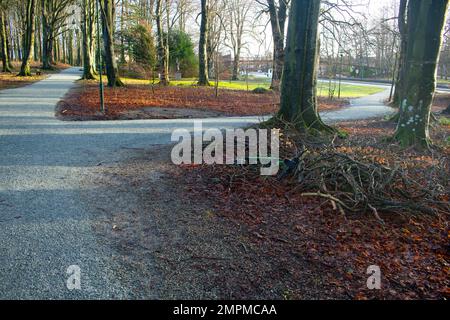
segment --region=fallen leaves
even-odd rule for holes
[[[119,119],[131,111],[147,108],[177,108],[207,111],[214,111],[223,116],[267,115],[276,112],[279,108],[279,94],[272,92],[257,94],[240,90],[220,90],[218,98],[215,94],[214,88],[168,86],[168,87],[144,85],[129,85],[118,88],[105,88],[104,97],[107,110],[105,115],[99,114],[99,98],[98,87],[95,83],[87,81],[81,81],[78,87],[71,90],[59,104],[59,114],[67,118],[76,117],[90,119],[104,119],[108,120]],[[345,100],[328,101],[319,97],[320,110],[330,110],[342,107],[349,103]],[[174,117],[167,112],[167,118]]]
[[[214,213],[223,219],[230,220],[242,227],[242,243],[249,242],[259,249],[257,255],[261,263],[270,264],[276,269],[281,260],[283,268],[288,273],[274,272],[268,280],[263,271],[256,268],[252,275],[264,283],[269,281],[272,285],[285,281],[290,283],[289,298],[300,298],[313,288],[299,285],[306,276],[316,279],[323,297],[359,299],[441,299],[449,297],[450,287],[449,225],[448,212],[434,216],[418,215],[413,216],[401,211],[394,214],[379,213],[385,224],[380,224],[378,220],[370,214],[359,213],[343,215],[333,209],[329,199],[304,198],[294,189],[296,182],[288,180],[280,182],[272,178],[262,178],[254,167],[238,166],[185,166],[180,178],[186,186],[186,195],[197,199],[204,197],[214,202]],[[362,153],[374,161],[391,165],[395,157],[399,156],[412,163],[405,167],[417,181],[427,180],[426,169],[432,167],[436,158],[428,155],[420,155],[411,150],[402,151],[380,144],[380,140],[388,131],[376,121],[353,123],[351,129],[359,134],[344,144],[341,150],[350,153]],[[366,272],[369,265],[379,265],[382,273],[382,290],[368,290],[366,286],[367,276]],[[309,264],[306,270],[298,267],[305,266],[305,261]],[[284,154],[289,154],[289,150],[283,149]]]

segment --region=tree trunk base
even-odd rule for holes
[[[18,75],[18,76],[23,77],[30,77],[32,76],[31,71],[29,67],[25,67],[27,68],[21,68],[21,70]]]
[[[400,112],[396,112],[396,113],[388,118],[388,122],[397,123],[399,122],[400,118]]]
[[[210,82],[206,80],[207,81],[198,81],[197,84],[199,86],[203,86],[210,87],[211,85],[211,83]]]
[[[121,87],[125,86],[125,85],[120,78],[116,78],[114,82],[115,83],[108,83],[108,86],[111,87]]]
[[[326,135],[339,134],[338,130],[330,126],[326,125],[323,121],[319,119],[313,123],[308,123],[303,119],[295,121],[288,121],[284,119],[282,115],[279,112],[278,114],[266,121],[262,123],[263,126],[268,127],[275,128],[273,127],[295,130],[306,133],[313,136]]]
[[[48,65],[42,65],[41,69],[42,68],[44,70],[48,70],[52,71],[56,70],[56,68],[50,64]]]
[[[429,149],[432,145],[432,141],[428,138],[424,138],[420,137],[415,134],[411,134],[408,132],[404,130],[396,130],[392,139],[393,140],[399,143],[401,147],[405,148],[412,147],[414,146],[419,148],[420,149]]]
[[[169,81],[165,80],[160,80],[158,84],[161,86],[168,86],[169,85]]]
[[[280,92],[281,86],[281,81],[279,80],[272,80],[272,82],[270,88],[272,90],[276,92]]]
[[[84,72],[82,78],[84,80],[96,80],[95,73],[93,70],[89,70],[91,71]]]

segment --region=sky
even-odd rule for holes
[[[268,28],[262,27],[259,28],[259,32],[256,32],[256,34],[260,35],[258,40],[248,35],[245,40],[249,43],[243,52],[243,56],[253,56],[256,54],[262,55],[266,52],[270,53],[272,50],[272,41],[271,30],[270,25],[266,27]],[[381,16],[382,8],[387,6],[392,7],[395,3],[397,6],[400,0],[346,0],[356,5],[355,10],[360,13],[365,15],[369,21],[372,20],[374,21]],[[259,24],[264,26],[267,18],[269,17],[265,16],[267,17],[262,18]],[[230,52],[229,49],[224,48],[225,52]],[[335,1],[342,1],[340,0],[332,0]]]
[[[242,57],[252,57],[256,55],[263,56],[265,53],[270,55],[272,51],[272,38],[270,24],[267,24],[269,18],[268,15],[263,15],[257,20],[255,19],[251,20],[257,23],[256,32],[251,36],[249,35],[245,36],[244,42],[248,43],[242,51]],[[398,4],[400,0],[345,0],[356,5],[355,10],[365,16],[368,21],[367,23],[376,23],[376,19],[381,16],[382,8],[388,6],[392,7],[394,4]],[[192,35],[195,42],[197,43],[198,39],[198,33],[199,27],[196,22],[192,21],[192,23],[188,24],[188,32]],[[226,46],[222,46],[221,50],[222,54],[227,54],[231,53],[231,49]],[[335,2],[344,0],[328,0]],[[255,11],[257,11],[257,5],[255,1]],[[366,21],[363,17],[361,20]]]

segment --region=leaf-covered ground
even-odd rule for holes
[[[34,62],[32,63],[31,68],[32,76],[28,77],[21,77],[17,76],[20,69],[20,65],[16,62],[13,63],[13,69],[11,73],[6,73],[0,72],[0,90],[4,89],[8,89],[15,88],[31,84],[38,81],[45,79],[48,74],[53,73],[59,72],[59,71],[69,67],[68,65],[64,64],[59,64],[55,65],[55,69],[50,71],[40,69],[40,63]],[[41,76],[36,74],[37,71],[41,72]]]
[[[95,229],[101,240],[115,249],[115,258],[124,266],[120,277],[139,299],[153,298],[172,299],[442,299],[450,295],[449,212],[441,212],[436,216],[398,211],[388,213],[380,212],[384,225],[371,212],[349,213],[343,214],[324,199],[300,197],[295,180],[260,177],[258,167],[238,166],[174,166],[170,160],[171,146],[162,146],[149,149],[127,150],[127,161],[100,166],[102,173],[94,178],[101,188],[107,188],[111,198],[97,203],[104,213]],[[410,163],[411,176],[420,181],[426,180],[436,158],[447,159],[441,171],[433,174],[448,175],[448,149],[426,153],[410,150],[398,151],[398,147],[382,139],[391,134],[395,126],[380,120],[340,123],[340,128],[350,133],[350,138],[336,141],[341,151],[366,156],[365,161],[378,161],[390,166],[395,159]],[[371,265],[378,265],[381,269],[381,290],[368,290],[366,269]],[[450,134],[450,127],[435,128],[433,135],[436,141],[441,141]],[[283,155],[290,156],[293,148],[283,142]],[[448,202],[448,183],[447,188],[440,191]],[[119,201],[121,206],[110,207]]]
[[[247,82],[244,80],[221,80],[218,84],[219,89],[226,89],[244,91],[251,91],[257,88],[262,88],[269,89],[271,84],[270,79],[251,79]],[[341,86],[341,97],[350,98],[356,98],[378,93],[385,90],[383,87],[359,85],[355,84],[349,84],[343,83]],[[326,97],[331,93],[336,97],[338,94],[338,83],[333,81],[331,83],[328,81],[319,81],[317,85],[317,94],[322,97]],[[198,79],[192,78],[186,78],[181,80],[171,80],[170,85],[175,86],[180,86],[189,87],[196,86]],[[134,78],[121,78],[125,84],[134,84],[149,85],[154,81]],[[211,80],[211,85],[215,87],[215,82]]]
[[[279,282],[290,283],[284,298],[303,298],[309,289],[298,285],[307,273],[311,277],[316,277],[324,297],[359,299],[442,299],[450,295],[449,212],[440,212],[437,216],[421,213],[413,215],[400,209],[394,213],[379,212],[383,223],[369,212],[343,214],[326,199],[301,197],[295,180],[290,179],[278,181],[274,178],[262,178],[257,169],[249,167],[209,166],[186,166],[182,181],[188,185],[186,193],[199,199],[206,198],[215,203],[212,213],[240,225],[245,232],[242,237],[259,249],[258,255],[262,262],[280,265],[278,271],[270,276],[274,285]],[[340,151],[353,156],[360,156],[369,162],[374,161],[391,165],[400,160],[409,164],[408,178],[423,181],[433,169],[435,158],[447,159],[439,174],[449,175],[448,157],[450,153],[446,147],[438,153],[426,153],[407,150],[399,152],[395,145],[383,141],[384,136],[391,134],[395,126],[376,120],[340,124],[340,128],[351,133],[351,138],[341,142]],[[370,265],[380,266],[382,274],[382,290],[368,290],[366,284],[368,276],[366,272]],[[449,135],[450,127],[436,129],[435,139],[442,141]],[[450,192],[447,182],[446,190],[441,190],[443,199],[448,202]],[[320,274],[310,275],[312,266]],[[306,260],[310,266],[307,270],[302,270]],[[285,147],[283,153],[289,156],[289,146]],[[260,281],[266,282],[265,275],[260,273]],[[256,267],[253,277],[260,271]]]
[[[277,111],[279,107],[279,95],[272,92],[261,94],[237,90],[221,89],[217,98],[214,88],[182,87],[176,86],[165,87],[145,85],[129,85],[119,88],[105,88],[105,105],[107,110],[106,114],[99,113],[99,94],[98,85],[93,82],[81,81],[79,86],[70,91],[63,100],[59,103],[57,112],[60,117],[67,120],[104,120],[127,119],[158,118],[175,118],[196,117],[201,112],[207,112],[206,116],[231,116],[264,115],[271,114]],[[319,110],[326,111],[348,106],[348,101],[344,99],[330,101],[324,98],[319,98]],[[181,109],[193,110],[192,114],[173,111]],[[156,112],[154,108],[167,109],[162,112]]]
[[[443,110],[447,108],[450,104],[450,93],[436,93],[434,99],[433,106],[433,110],[434,112],[438,112]]]

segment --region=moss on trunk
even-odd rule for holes
[[[35,24],[35,7],[36,5],[35,0],[27,0],[26,6],[25,19],[24,23],[25,25],[25,31],[23,35],[23,54],[21,68],[18,76],[31,76],[31,69],[30,64],[33,57],[34,40]]]
[[[431,111],[432,101],[436,86],[436,75],[437,63],[441,46],[444,26],[449,0],[431,0],[429,1],[409,1],[408,6],[408,39],[405,59],[406,67],[404,71],[404,77],[402,85],[399,120],[394,137],[403,147],[412,146],[427,147],[430,143],[429,129],[430,125]]]

